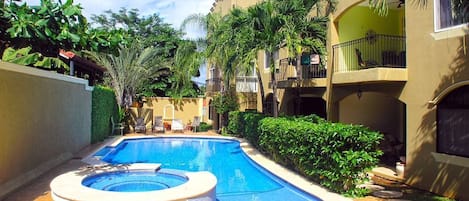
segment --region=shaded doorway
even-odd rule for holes
[[[300,98],[296,100],[296,110],[295,114],[298,115],[307,115],[314,114],[326,119],[327,114],[326,111],[326,103],[322,98],[316,97],[300,97]]]

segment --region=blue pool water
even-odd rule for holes
[[[95,175],[85,178],[82,182],[83,185],[89,187],[100,190],[122,192],[141,192],[157,190],[161,190],[177,186],[187,182],[187,178],[185,177],[167,173],[163,173],[152,171],[119,171],[115,172],[111,172],[103,173]]]
[[[313,196],[298,189],[286,182],[275,176],[249,159],[241,149],[238,141],[219,139],[189,138],[152,138],[150,139],[137,139],[125,140],[114,148],[104,148],[108,150],[99,152],[102,160],[112,164],[145,163],[161,163],[161,168],[177,169],[189,171],[208,171],[212,173],[217,177],[218,181],[216,188],[217,199],[221,201],[246,201],[250,200],[263,201],[319,201],[320,199]]]

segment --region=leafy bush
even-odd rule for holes
[[[242,116],[243,112],[239,111],[233,111],[229,112],[229,120],[227,128],[228,135],[229,134],[237,136],[242,136],[242,134],[244,130],[244,124]]]
[[[259,121],[266,117],[264,114],[259,113],[252,111],[242,112],[238,111],[234,111],[229,113],[229,122],[227,128],[227,133],[235,136],[244,137],[249,141],[255,146],[258,147],[258,140],[259,132],[258,127]]]
[[[321,117],[315,114],[309,114],[311,115],[303,116],[294,117],[295,120],[304,121],[314,123],[326,123],[327,121]]]
[[[95,86],[92,95],[92,108],[91,121],[92,119],[91,126],[91,143],[95,143],[104,139],[110,134],[112,130],[111,125],[111,116],[113,116],[114,121],[120,120],[118,107],[116,102],[115,95],[112,89],[106,87],[100,86]]]
[[[218,114],[222,114],[237,110],[239,109],[238,98],[238,97],[235,91],[231,90],[229,91],[224,92],[226,93],[219,93],[214,96],[212,102],[215,109]]]
[[[205,132],[212,129],[212,125],[210,125],[205,122],[201,122],[198,128],[197,127],[197,132]]]
[[[355,186],[364,180],[366,176],[366,171],[370,169],[376,165],[379,157],[382,153],[378,148],[379,143],[383,137],[381,133],[370,131],[369,129],[362,126],[326,122],[311,116],[307,117],[285,118],[265,118],[259,122],[259,143],[260,149],[265,151],[269,154],[278,162],[286,166],[293,167],[307,177],[336,192],[354,195],[363,193],[364,192]]]

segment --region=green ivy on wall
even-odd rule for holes
[[[109,88],[101,86],[95,86],[92,95],[92,111],[91,118],[92,122],[91,131],[91,143],[95,143],[103,140],[110,135],[112,130],[111,123],[111,115],[115,121],[120,120],[119,116],[119,112],[117,104],[113,90]]]

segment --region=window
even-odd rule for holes
[[[438,104],[437,111],[437,152],[442,153],[466,157],[469,157],[469,90],[469,86],[464,86],[455,90],[448,95]]]
[[[266,69],[270,69],[270,55],[268,51],[264,51],[264,68]]]
[[[435,30],[445,29],[468,23],[469,21],[469,1],[465,0],[435,0]]]
[[[212,99],[211,101],[210,99],[209,104],[208,119],[211,120],[215,119],[214,118],[213,115],[215,114],[213,114],[215,111],[214,107],[212,103]]]
[[[270,69],[270,61],[271,63],[270,55],[268,51],[264,51],[264,68],[266,69]],[[274,67],[278,68],[279,52],[279,50],[275,50],[273,53],[273,61],[274,61],[276,66]]]

